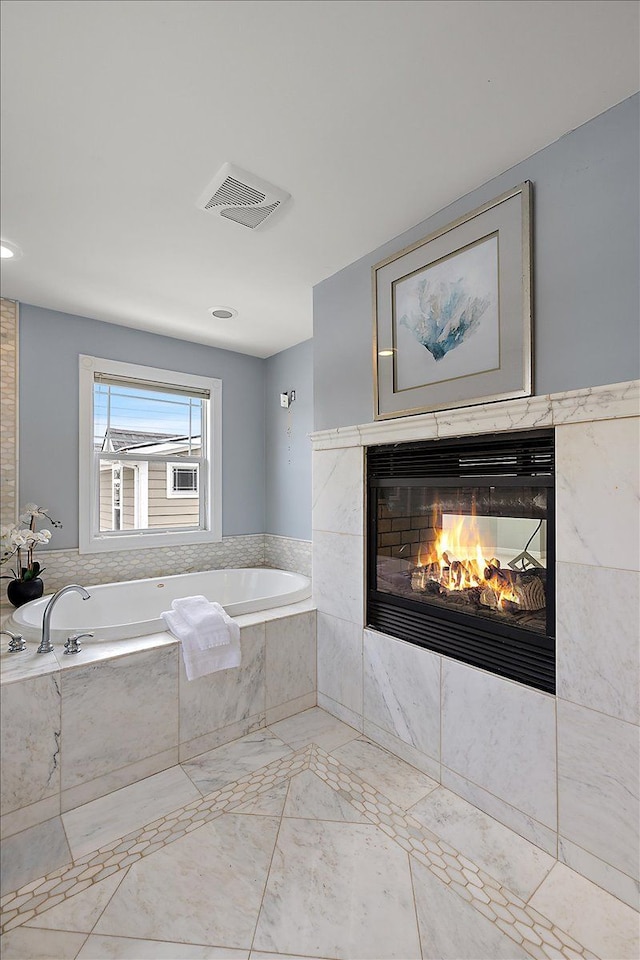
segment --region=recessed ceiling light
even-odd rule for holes
[[[237,316],[238,311],[233,308],[225,306],[217,306],[209,308],[209,313],[214,317],[218,319],[230,319]]]
[[[3,239],[0,243],[0,258],[7,261],[20,259],[22,255],[22,250],[15,244],[9,241]]]
[[[378,356],[383,357],[385,357],[392,356],[395,350],[387,348],[382,350],[378,351]]]

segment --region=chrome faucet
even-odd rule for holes
[[[76,584],[70,584],[57,591],[49,601],[44,612],[42,634],[41,642],[36,652],[40,654],[52,652],[54,648],[50,641],[50,625],[53,608],[59,599],[68,592],[76,592],[81,594],[83,600],[89,599],[90,595],[84,587]]]
[[[21,635],[16,635],[7,630],[0,630],[0,635],[4,635],[10,637],[8,651],[9,653],[20,652],[26,650],[26,643],[24,639]]]

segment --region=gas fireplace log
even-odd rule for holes
[[[510,570],[503,570],[489,565],[485,570],[485,580],[489,583],[481,596],[482,603],[487,606],[496,606],[490,595],[497,595],[500,591],[511,590],[517,601],[503,601],[504,604],[510,603],[510,612],[523,611],[536,611],[544,608],[546,603],[544,583],[540,574],[536,571],[528,571],[522,572]]]

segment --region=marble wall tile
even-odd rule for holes
[[[311,693],[316,690],[316,615],[314,611],[292,617],[266,623],[266,705],[268,709]]]
[[[60,788],[60,741],[61,717],[60,679],[57,673],[3,685],[0,701],[1,772],[0,781],[1,811],[5,814],[57,794]]]
[[[364,530],[363,501],[364,491],[364,476],[363,447],[352,447],[323,451],[313,452],[313,479],[312,524],[314,531],[325,531],[363,536]]]
[[[2,896],[70,862],[72,858],[60,816],[51,819],[12,836],[3,841],[2,857],[0,861],[0,884]]]
[[[324,710],[361,733],[363,730],[363,719],[361,715],[357,714],[342,704],[323,694],[318,691],[318,706]]]
[[[442,785],[492,817],[521,836],[548,853],[553,857],[557,856],[558,839],[556,830],[548,827],[477,785],[442,765],[441,770],[441,779]]]
[[[62,790],[60,798],[61,809],[63,813],[68,811],[167,769],[178,763],[179,758],[178,747],[174,746],[170,749],[117,769],[71,788]]]
[[[18,464],[17,449],[18,423],[18,385],[19,373],[18,350],[18,305],[16,301],[1,298],[0,303],[0,457],[2,464],[2,470],[0,482],[0,525],[11,526],[16,522],[19,505],[17,501]]]
[[[159,650],[147,651],[121,659],[65,671],[61,675],[62,699],[62,735],[64,746],[62,789],[68,789],[178,745],[178,711],[177,648],[168,647]]]
[[[640,691],[638,680],[640,673],[640,574],[634,571],[607,569],[580,564],[558,563],[556,572],[557,608],[557,692],[559,697],[636,724],[640,723]]]
[[[187,742],[225,727],[264,713],[265,709],[265,629],[264,624],[241,628],[241,646],[242,658],[240,667],[210,674],[192,681],[187,680],[181,656],[179,665],[180,719],[180,742]]]
[[[563,864],[558,862],[530,901],[530,905],[579,942],[588,944],[590,949],[605,960],[636,960],[640,954],[638,914]]]
[[[451,769],[555,830],[557,813],[556,794],[555,703],[553,697],[443,657],[442,746],[442,763]]]
[[[343,619],[362,626],[364,622],[364,540],[363,536],[315,531],[313,543],[313,598],[318,611]]]
[[[640,542],[637,535],[640,479],[639,422],[638,417],[563,426],[556,428],[556,489],[557,561],[636,571],[640,570]]]
[[[558,700],[558,764],[559,834],[631,877],[638,879],[640,868],[640,793],[638,751],[640,740],[638,727],[568,702]]]
[[[369,630],[364,630],[364,717],[439,763],[440,757],[440,681],[441,657],[421,647]]]
[[[363,712],[363,670],[362,629],[356,624],[318,612],[317,628],[318,691],[345,706],[360,717]]]
[[[440,782],[440,763],[411,745],[404,742],[394,735],[383,729],[365,718],[363,726],[363,732],[367,738],[383,747],[391,753],[410,764],[436,781]]]
[[[574,870],[634,909],[640,912],[640,881],[633,879],[565,838],[559,837],[558,859]]]

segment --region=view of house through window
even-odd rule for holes
[[[199,480],[206,467],[202,439],[207,413],[208,396],[205,391],[125,380],[95,373],[93,392],[93,441],[97,464],[99,533],[172,528],[198,529],[202,527],[205,514],[201,491],[205,486]]]

